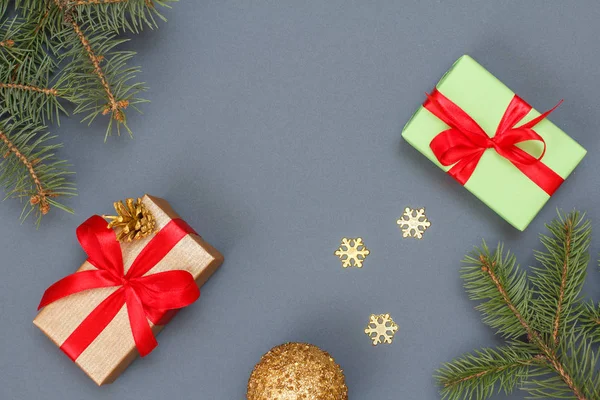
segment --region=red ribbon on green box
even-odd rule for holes
[[[450,128],[439,133],[430,143],[430,147],[439,162],[445,166],[452,166],[448,173],[464,186],[475,170],[481,158],[486,150],[493,149],[501,156],[508,160],[525,175],[549,195],[553,194],[563,182],[563,178],[547,166],[541,162],[546,150],[546,144],[543,138],[532,129],[556,109],[562,102],[558,103],[555,107],[526,123],[516,126],[533,108],[516,94],[506,109],[493,137],[488,136],[478,123],[463,110],[435,88],[432,93],[427,95],[427,99],[423,106],[443,122],[447,124]],[[515,145],[526,141],[540,141],[544,147],[540,157],[535,157]]]

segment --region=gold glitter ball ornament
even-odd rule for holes
[[[249,379],[247,391],[247,400],[348,400],[348,393],[343,372],[341,368],[328,353],[313,345],[302,343],[286,343],[272,349],[262,357],[260,362],[256,365]]]
[[[117,229],[117,240],[132,242],[130,241],[143,238],[151,234],[156,232],[156,221],[151,213],[138,197],[137,201],[132,198],[128,198],[125,202],[119,201],[114,203],[114,207],[118,215],[116,216],[108,216],[104,215],[103,218],[110,220],[108,227],[110,228]]]

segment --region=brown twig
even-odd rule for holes
[[[565,384],[571,389],[578,400],[588,400],[581,392],[581,390],[575,384],[573,380],[560,361],[556,353],[542,338],[540,334],[529,325],[513,303],[510,297],[495,273],[495,262],[490,263],[488,259],[480,254],[480,261],[482,264],[482,271],[487,273],[501,295],[504,302],[515,316],[526,331],[529,340],[538,346],[547,360],[555,371],[557,372]]]
[[[558,373],[563,380],[572,391],[578,400],[587,400],[581,392],[580,389],[575,386],[575,384],[569,374],[565,370],[562,364],[555,355],[553,357],[548,359],[552,366]]]
[[[127,0],[78,0],[71,5],[76,6],[95,5],[104,4],[108,4],[123,3],[129,1]]]
[[[6,88],[9,89],[13,89],[27,91],[42,93],[48,95],[55,96],[59,95],[58,94],[57,90],[53,88],[44,88],[28,85],[5,83],[0,82],[0,89]]]
[[[30,201],[31,205],[38,205],[42,214],[47,214],[50,208],[47,198],[52,196],[49,191],[45,190],[34,168],[35,160],[29,161],[26,156],[22,154],[18,148],[9,139],[4,132],[0,131],[0,139],[5,143],[8,148],[8,152],[4,157],[8,157],[11,153],[15,155],[20,162],[25,165],[31,178],[34,182],[37,194],[31,196]]]
[[[78,6],[93,5],[108,4],[112,4],[123,3],[128,1],[130,0],[77,0],[71,5],[76,7]],[[149,7],[154,7],[154,5],[153,0],[145,0],[145,4]]]
[[[37,35],[44,25],[45,21],[48,17],[50,12],[50,3],[48,3],[46,7],[46,10],[44,14],[37,24],[35,29],[34,32]]]
[[[94,68],[94,72],[99,79],[108,99],[108,103],[103,113],[104,115],[112,112],[112,117],[119,122],[124,122],[125,116],[122,110],[126,108],[129,104],[127,100],[117,101],[111,89],[100,63],[102,59],[101,57],[96,55],[84,33],[73,17],[70,10],[67,7],[61,0],[53,0],[59,9],[65,13],[65,21],[69,23],[78,37],[88,56]]]
[[[553,340],[554,338],[555,343],[558,343],[558,337],[560,325],[560,318],[563,304],[568,272],[568,265],[570,256],[571,248],[571,241],[572,231],[571,220],[567,219],[565,226],[566,234],[566,238],[565,259],[563,265],[561,282],[557,307],[557,309],[554,321]]]
[[[14,46],[15,43],[14,40],[10,39],[8,39],[4,41],[0,41],[0,47],[10,48],[10,47]]]

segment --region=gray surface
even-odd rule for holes
[[[0,399],[243,399],[250,369],[270,347],[288,341],[308,341],[328,350],[345,369],[352,399],[436,399],[437,393],[431,374],[439,364],[474,348],[500,343],[483,323],[462,289],[458,271],[463,254],[485,237],[491,244],[503,239],[525,265],[532,262],[531,247],[539,248],[537,235],[559,207],[585,209],[600,230],[598,121],[600,114],[599,2],[585,1],[438,2],[309,0],[305,1],[183,1],[167,12],[169,22],[132,40],[145,73],[140,77],[151,85],[144,116],[130,116],[136,139],[114,138],[102,144],[104,125],[84,126],[66,118],[58,131],[66,145],[63,152],[76,166],[80,196],[69,203],[78,212],[73,216],[54,212],[37,232],[29,222],[20,227],[16,219],[19,205],[10,201],[0,205],[2,262],[0,284]],[[85,258],[75,239],[74,228],[91,214],[111,211],[111,201],[146,192],[168,199],[181,215],[226,256],[226,263],[204,288],[201,301],[181,313],[159,337],[160,347],[148,358],[136,361],[112,386],[98,388],[31,324],[40,295],[49,284],[75,270]],[[520,234],[400,139],[401,128],[451,62],[466,52],[471,55],[533,105],[545,110],[564,97],[566,101],[551,119],[589,150],[588,156],[525,232]],[[406,205],[425,206],[433,225],[422,241],[403,240],[395,222]],[[371,313],[390,312],[401,328],[393,345],[373,347],[362,331]],[[343,270],[333,254],[342,236],[362,236],[372,253],[362,269]],[[599,298],[600,276],[593,267],[585,291]],[[591,250],[597,255],[600,241],[595,239]]]

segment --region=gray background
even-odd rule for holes
[[[522,265],[532,263],[532,248],[539,248],[538,236],[557,208],[586,210],[600,230],[598,197],[600,90],[600,4],[596,1],[427,1],[181,1],[165,13],[169,20],[156,31],[147,30],[126,45],[139,51],[136,61],[144,67],[140,78],[151,85],[143,116],[129,113],[135,139],[113,137],[103,144],[104,121],[87,128],[72,117],[53,129],[66,144],[61,153],[75,165],[80,196],[68,202],[77,215],[53,212],[37,231],[30,221],[18,226],[19,203],[9,200],[0,206],[2,263],[0,282],[0,390],[2,399],[242,399],[252,366],[271,347],[287,341],[308,341],[329,351],[345,369],[351,399],[437,399],[432,373],[441,363],[472,349],[501,343],[484,324],[463,291],[458,271],[463,255],[484,238],[492,245],[501,240],[516,252]],[[40,297],[47,285],[75,270],[84,259],[73,231],[90,214],[110,212],[112,201],[146,192],[168,199],[179,213],[225,256],[225,264],[204,287],[201,300],[181,313],[159,337],[160,347],[146,359],[137,361],[112,385],[99,389],[31,323]],[[400,139],[401,128],[444,72],[464,53],[471,55],[538,109],[548,109],[563,97],[566,101],[551,119],[590,151],[587,157],[524,233],[518,232]],[[406,206],[425,206],[432,225],[422,241],[403,239],[395,222]],[[389,312],[401,327],[392,345],[373,347],[363,331],[370,314]],[[371,251],[363,269],[343,269],[333,253],[343,237],[362,236]],[[593,262],[585,292],[600,300],[600,277]],[[600,240],[592,241],[593,259],[600,249]]]

